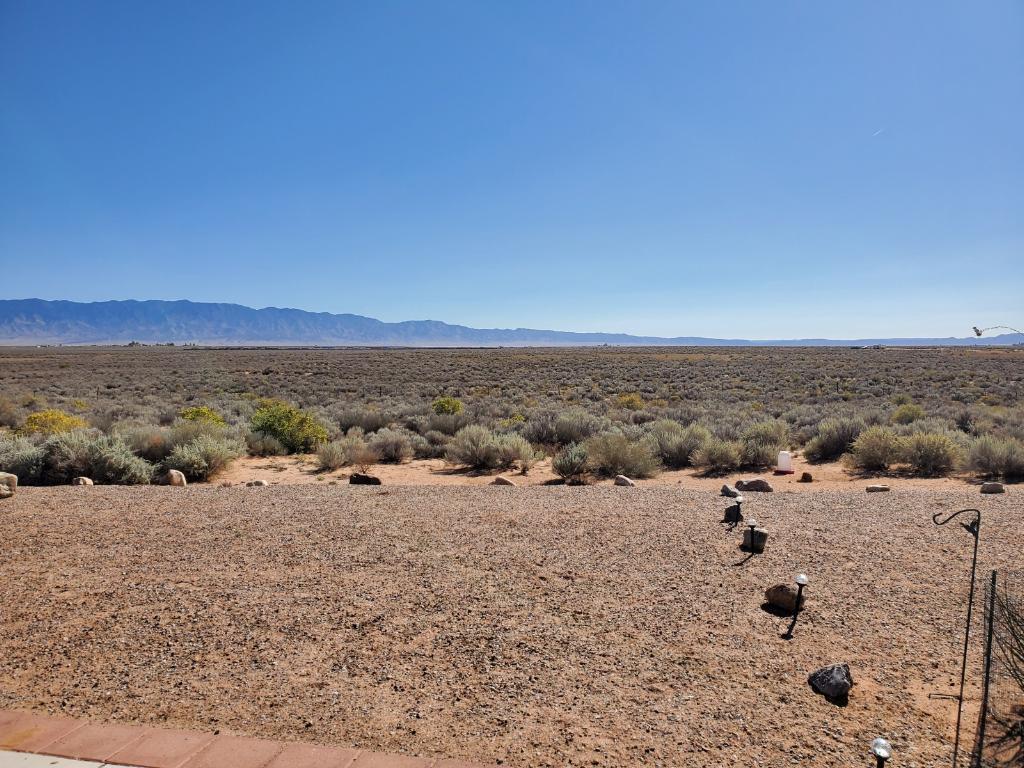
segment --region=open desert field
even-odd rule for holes
[[[1020,563],[1020,510],[1016,492],[984,497],[971,488],[864,493],[758,494],[745,505],[771,535],[763,555],[740,551],[740,532],[720,523],[727,501],[708,491],[662,487],[381,487],[287,485],[264,488],[24,488],[2,503],[3,556],[0,560],[0,705],[112,721],[180,726],[513,766],[622,765],[844,766],[866,764],[866,744],[877,734],[891,738],[902,766],[948,766],[956,704],[927,695],[956,691],[971,540],[958,529],[933,526],[931,514],[976,505],[984,514],[979,573]],[[809,574],[808,601],[790,640],[782,638],[790,619],[762,610],[765,588]],[[855,685],[845,706],[828,702],[809,688],[807,675],[830,662],[848,662]]]

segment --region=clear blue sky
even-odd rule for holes
[[[387,320],[431,318],[472,325],[740,337],[965,335],[971,324],[1024,323],[1024,5],[1018,0],[862,2],[669,2],[555,1],[190,2],[0,0],[0,270],[3,298],[180,298],[364,314]]]

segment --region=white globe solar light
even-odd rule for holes
[[[748,527],[752,529],[756,528],[758,524],[757,520],[753,518],[749,518],[747,522]]]
[[[798,573],[795,578],[795,583],[799,586],[806,586],[809,582],[808,576],[804,573]]]
[[[884,768],[884,763],[892,757],[892,746],[890,742],[883,738],[879,737],[873,740],[871,744],[871,752],[876,757],[878,768]]]

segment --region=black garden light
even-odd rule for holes
[[[879,737],[873,740],[871,744],[871,753],[876,757],[876,768],[884,768],[886,763],[892,757],[892,746],[890,742],[883,738]]]
[[[801,611],[802,592],[809,582],[808,576],[804,573],[798,573],[794,580],[797,586],[797,593],[794,610],[794,617]]]

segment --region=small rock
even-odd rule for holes
[[[803,483],[811,483],[813,480],[811,473],[805,471],[801,475],[798,482]]]
[[[246,484],[247,487],[264,487],[268,486],[267,481],[260,479],[249,481]]]
[[[740,495],[737,489],[727,484],[724,484],[721,489],[721,495],[724,496],[734,498],[738,497]]]
[[[773,492],[772,486],[764,478],[756,478],[748,480],[740,480],[736,482],[735,487],[738,491]]]
[[[633,480],[623,475],[617,475],[614,479],[614,485],[618,486],[622,486],[633,487],[636,485]]]
[[[185,476],[181,471],[172,469],[167,472],[166,479],[166,484],[173,486],[179,486],[183,487],[187,485],[187,481]]]
[[[7,498],[14,495],[17,489],[18,483],[18,477],[13,474],[5,472],[0,472],[0,498]]]
[[[374,485],[381,485],[382,481],[378,477],[363,473],[353,473],[349,479],[349,484]]]
[[[93,486],[94,482],[90,478],[86,477],[77,477],[72,480],[72,485],[79,486]]]
[[[808,681],[815,691],[829,699],[841,700],[847,696],[854,683],[847,663],[826,666],[816,671],[809,676]]]
[[[766,530],[759,528],[748,528],[744,529],[741,548],[749,552],[758,554],[763,553],[769,535]]]
[[[502,476],[498,476],[492,481],[491,485],[504,486],[514,486],[517,484],[510,479]]]
[[[878,484],[866,486],[866,492],[870,493],[883,492],[890,492],[890,487],[886,485]]]
[[[1002,483],[996,482],[986,482],[982,484],[980,491],[984,494],[1000,494],[1005,492],[1005,489]]]
[[[779,584],[769,588],[765,592],[765,601],[774,607],[790,613],[795,612],[798,589],[790,584]],[[802,594],[800,597],[800,607],[803,608],[807,598]]]

